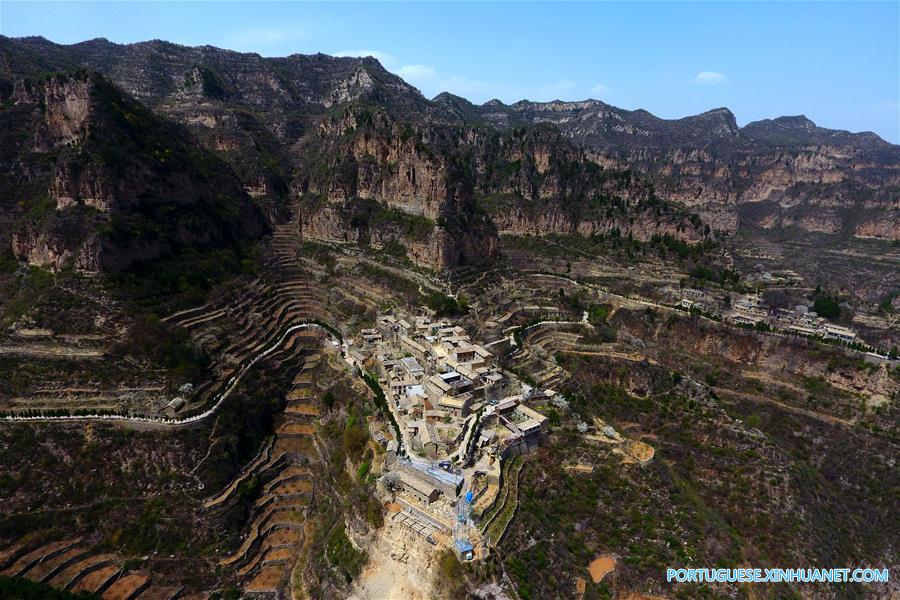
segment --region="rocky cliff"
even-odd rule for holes
[[[384,221],[369,214],[362,218],[349,208],[352,201],[377,201],[394,210],[393,215],[433,223],[437,237],[446,240],[443,252],[438,252],[434,237],[429,237],[431,251],[411,251],[421,263],[422,256],[443,256],[424,263],[446,266],[479,257],[489,260],[496,250],[495,232],[515,234],[619,234],[645,241],[664,234],[691,243],[701,243],[711,232],[699,219],[661,200],[647,184],[628,171],[600,167],[568,142],[555,127],[543,126],[498,131],[492,128],[455,126],[441,123],[401,123],[384,111],[355,103],[344,111],[321,121],[317,135],[307,136],[298,148],[302,175],[293,181],[296,195],[310,194],[326,200],[328,205],[307,216],[304,227],[309,235],[333,240],[347,237],[347,223],[366,223],[374,245],[386,235],[410,246],[410,235],[398,235],[396,227],[381,235],[375,223]],[[354,242],[363,239],[358,230],[351,235]]]
[[[841,408],[854,416],[864,415],[868,408],[886,402],[900,394],[900,382],[892,373],[893,367],[889,364],[871,364],[841,348],[823,346],[811,341],[793,337],[776,336],[749,331],[728,331],[695,317],[650,323],[630,311],[617,311],[614,321],[620,332],[625,332],[646,344],[646,350],[665,364],[666,357],[655,353],[654,349],[663,348],[670,355],[711,356],[734,368],[736,373],[752,373],[752,369],[785,374],[797,385],[792,390],[800,395],[798,399],[804,399],[810,392],[802,388],[818,380],[846,393],[847,406]]]
[[[723,108],[678,120],[662,120],[645,111],[626,111],[598,101],[536,103],[523,101],[508,106],[495,101],[477,107],[460,98],[444,94],[434,99],[463,118],[506,128],[528,123],[552,123],[577,144],[587,147],[596,163],[613,168],[630,168],[649,177],[660,196],[695,210],[710,224],[719,229],[799,227],[804,230],[849,236],[900,239],[900,149],[869,133],[855,134],[818,127],[806,117],[784,117],[750,123],[741,129],[730,111]]]
[[[455,232],[425,217],[413,216],[376,201],[349,200],[342,202],[323,202],[313,197],[304,199],[300,213],[300,230],[303,237],[310,239],[367,246],[393,254],[403,254],[416,264],[439,270],[472,263],[478,263],[497,256],[499,251],[497,234],[490,222],[482,221],[466,231]]]
[[[393,231],[384,234],[404,245],[415,260],[436,266],[467,258],[466,247],[489,259],[495,233],[618,233],[642,239],[666,234],[691,242],[700,241],[713,229],[729,231],[797,228],[841,236],[897,239],[900,228],[900,150],[871,134],[853,134],[818,128],[805,118],[789,117],[738,126],[730,110],[718,109],[685,119],[663,120],[645,111],[627,111],[596,101],[475,105],[449,93],[429,100],[371,58],[335,58],[319,54],[269,58],[208,47],[187,47],[159,41],[119,45],[100,39],[62,47],[41,38],[0,39],[0,94],[11,98],[17,81],[43,70],[86,67],[106,74],[119,88],[156,112],[185,126],[208,149],[228,163],[253,201],[271,220],[285,219],[298,198],[310,195],[338,203],[372,200],[433,222],[438,235],[431,250],[412,250],[412,240]],[[305,215],[308,235],[335,230],[340,214]],[[378,229],[353,227],[336,235],[378,243]],[[96,189],[80,190],[82,197],[107,193],[98,180]],[[72,195],[61,185],[54,187],[58,196]],[[78,112],[71,112],[71,127],[77,127]]]
[[[438,268],[496,256],[496,231],[551,233],[620,231],[642,237],[665,231],[693,242],[706,234],[632,175],[619,166],[600,167],[551,125],[503,129],[466,119],[442,103],[427,101],[417,90],[383,69],[374,59],[336,58],[320,55],[268,59],[209,47],[189,48],[159,41],[120,46],[101,39],[63,47],[38,38],[0,40],[0,71],[11,84],[41,68],[71,69],[74,64],[98,70],[112,79],[120,88],[160,114],[184,124],[203,145],[229,163],[255,202],[272,219],[283,219],[299,197],[324,198],[327,203],[300,217],[306,236],[354,241],[375,246],[400,244],[414,261]],[[404,230],[407,224],[361,222],[358,213],[368,211],[370,201],[432,223],[430,234],[412,236]],[[654,212],[637,208],[653,196]],[[379,211],[400,218],[398,212]]]
[[[3,140],[10,144],[4,154],[5,185],[16,190],[16,204],[4,202],[5,213],[16,215],[12,235],[13,252],[21,260],[58,269],[69,265],[84,271],[121,270],[135,263],[170,255],[187,246],[213,246],[261,236],[268,225],[260,211],[255,207],[232,171],[178,126],[166,121],[126,96],[102,76],[86,72],[16,82],[4,118],[10,126]]]

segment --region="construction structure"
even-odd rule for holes
[[[457,520],[454,538],[454,547],[460,560],[469,561],[474,559],[474,549],[469,539],[470,519],[470,515],[471,505],[474,497],[473,492],[469,489],[462,500],[457,503]]]

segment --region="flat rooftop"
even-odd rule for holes
[[[463,477],[452,474],[447,472],[442,469],[424,465],[415,462],[410,465],[417,470],[447,485],[456,486],[459,482],[463,481]]]
[[[420,370],[423,368],[415,357],[403,357],[400,362],[407,368],[411,370]]]

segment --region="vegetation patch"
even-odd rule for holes
[[[341,573],[347,583],[351,582],[360,572],[367,559],[366,552],[356,550],[346,535],[344,523],[339,523],[329,533],[326,543],[326,555],[330,564]]]
[[[427,217],[410,213],[386,203],[371,199],[354,198],[346,201],[339,208],[341,214],[345,224],[360,231],[369,232],[375,230],[390,231],[408,239],[420,241],[427,239],[434,229],[436,223]]]
[[[0,576],[0,598],[6,598],[12,600],[85,600],[100,599],[99,595],[83,592],[74,593],[63,590],[58,590],[42,583],[33,582],[25,578]]]
[[[425,305],[432,310],[439,316],[458,316],[464,314],[468,311],[468,301],[464,296],[453,297],[434,291],[427,296],[424,301]]]

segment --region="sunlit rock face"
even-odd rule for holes
[[[183,127],[160,117],[125,94],[101,74],[79,72],[18,81],[11,96],[17,120],[14,125],[16,161],[11,162],[11,175],[20,182],[14,210],[25,211],[9,234],[13,252],[22,262],[58,269],[69,266],[87,272],[122,270],[135,263],[165,257],[187,246],[214,246],[261,236],[269,225],[228,165],[203,148]]]
[[[20,106],[46,106],[31,126],[26,149],[39,153],[73,153],[98,133],[94,85],[90,78],[34,80],[33,64],[64,71],[77,67],[104,74],[124,97],[135,99],[156,115],[185,126],[196,141],[226,164],[229,183],[219,187],[239,199],[241,223],[254,230],[293,216],[301,199],[312,195],[333,203],[375,202],[430,223],[412,233],[395,223],[350,224],[331,213],[338,209],[318,205],[302,219],[307,236],[381,245],[398,242],[418,264],[439,268],[496,256],[497,234],[617,234],[643,240],[666,234],[691,243],[703,240],[712,231],[780,231],[795,229],[837,236],[897,240],[900,228],[900,149],[869,133],[855,134],[821,128],[805,117],[783,117],[740,126],[725,107],[677,120],[663,120],[643,110],[627,111],[596,100],[473,104],[446,92],[430,100],[371,58],[337,58],[319,54],[269,58],[210,47],[187,47],[160,41],[119,45],[100,39],[62,47],[40,38],[2,39],[4,97]],[[101,162],[59,160],[43,176],[45,193],[60,211],[77,210],[109,214],[135,205],[135,194],[162,190],[138,171],[127,186]],[[41,232],[29,227],[17,232],[17,251],[57,263],[59,243],[38,244],[40,251],[27,250]],[[197,178],[187,171],[163,178],[180,196],[197,196]],[[174,239],[208,241],[205,234],[179,230]],[[154,254],[154,242],[133,252]],[[80,260],[83,265],[104,263],[97,258]]]

